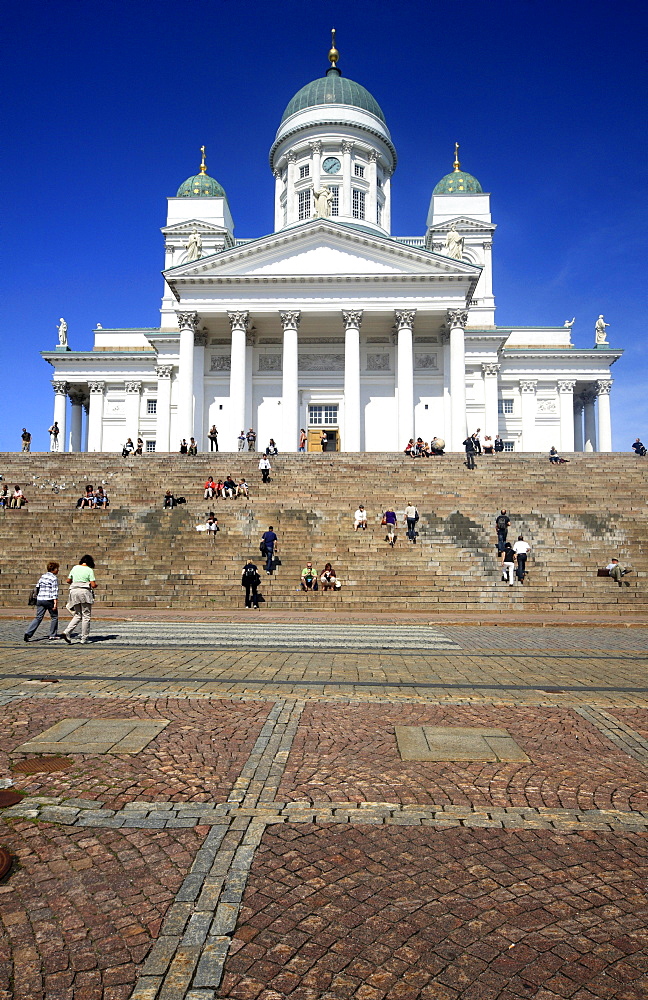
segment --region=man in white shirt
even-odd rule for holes
[[[405,510],[405,520],[407,527],[407,536],[415,545],[416,541],[416,525],[419,516],[416,506],[410,502],[409,500]]]
[[[525,541],[521,534],[512,547],[516,557],[516,574],[520,583],[523,584],[526,571],[526,560],[531,547],[529,543]]]
[[[622,581],[622,577],[629,573],[631,569],[621,566],[617,558],[612,558],[610,563],[606,567],[610,578],[614,579],[621,588],[624,582],[629,587],[629,583]]]
[[[363,505],[359,505],[358,509],[355,511],[354,518],[354,530],[357,531],[360,527],[362,530],[366,530],[367,524],[367,516],[366,511]]]

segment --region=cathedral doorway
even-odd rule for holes
[[[331,452],[340,450],[340,440],[338,416],[339,408],[338,403],[323,403],[319,404],[308,404],[308,435],[307,448],[309,452],[322,452],[322,433],[325,432],[327,439],[326,450]]]
[[[309,427],[308,431],[307,452],[322,452],[321,438],[323,429],[326,432],[327,442],[326,450],[331,452],[340,450],[340,439],[339,428],[330,427],[330,426],[322,427]]]

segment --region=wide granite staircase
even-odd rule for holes
[[[86,552],[95,556],[99,598],[104,607],[232,609],[242,607],[241,568],[250,556],[263,570],[259,547],[260,534],[272,523],[279,538],[279,564],[271,577],[262,574],[262,592],[268,608],[447,612],[486,610],[554,612],[559,625],[561,612],[644,614],[648,608],[648,519],[645,500],[648,460],[622,454],[577,454],[568,465],[551,466],[544,455],[514,454],[478,458],[477,470],[468,472],[460,454],[414,461],[401,454],[306,454],[274,457],[271,483],[262,485],[257,455],[244,452],[196,456],[156,455],[125,459],[107,454],[0,453],[0,471],[11,490],[19,482],[30,501],[26,509],[0,511],[0,606],[25,606],[29,589],[52,557],[61,563],[61,575]],[[522,533],[532,546],[525,585],[501,583],[493,519],[506,506],[512,520],[509,539]],[[400,523],[395,548],[387,544],[380,513],[391,505],[401,516],[409,499],[420,511],[417,544],[410,544]],[[299,574],[309,557],[319,571],[331,560],[344,587],[338,592],[305,593],[299,589]],[[203,484],[207,474],[248,478],[251,499],[204,501]],[[103,484],[111,500],[107,512],[74,509],[86,483]],[[614,554],[634,569],[622,588],[596,573]],[[217,513],[221,529],[215,538],[196,530],[210,508]],[[359,502],[367,506],[369,526],[366,532],[353,532],[353,513]],[[172,511],[162,510],[162,496],[168,488],[188,502]]]

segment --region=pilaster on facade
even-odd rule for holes
[[[484,422],[483,420],[484,434],[489,436],[494,440],[498,430],[498,387],[499,373],[501,366],[499,363],[487,362],[482,362],[481,366],[484,383]]]
[[[57,380],[52,383],[52,387],[54,392],[54,421],[58,424],[59,432],[57,436],[50,434],[50,446],[52,451],[57,450],[65,451],[67,447],[67,428],[66,424],[67,406],[67,398],[69,386],[67,382]]]
[[[156,450],[160,452],[170,452],[171,395],[173,364],[158,364],[155,369],[157,381],[156,434]]]
[[[521,399],[522,450],[528,452],[535,451],[537,447],[536,432],[537,400],[536,396],[538,379],[520,379],[519,384]]]
[[[225,450],[236,450],[239,432],[245,429],[246,407],[246,386],[247,382],[246,371],[247,354],[246,349],[246,337],[249,326],[249,310],[234,310],[227,313],[231,329],[230,399],[231,419],[229,433],[229,441],[225,441]]]
[[[90,395],[88,421],[88,451],[95,452],[102,451],[104,405],[105,381],[95,380],[87,382]]]
[[[596,381],[596,392],[598,400],[598,445],[597,450],[601,452],[608,452],[612,450],[611,416],[610,407],[610,394],[613,381],[606,379],[601,379]]]
[[[559,400],[560,440],[560,449],[564,452],[574,452],[576,444],[573,395],[576,384],[575,380],[560,379],[557,383]]]
[[[194,435],[194,339],[198,324],[198,313],[194,311],[177,311],[177,318],[180,331],[179,344],[178,372],[177,429],[179,436],[188,440]]]
[[[451,309],[447,311],[446,318],[450,341],[450,397],[451,407],[450,451],[461,451],[467,434],[466,403],[465,346],[465,327],[467,323],[468,313],[466,309]]]
[[[414,373],[413,342],[413,327],[417,309],[404,309],[394,311],[395,326],[397,337],[397,357],[398,443],[399,450],[403,448],[414,435],[414,394],[413,377]]]
[[[294,452],[298,451],[299,425],[298,361],[298,332],[302,313],[298,310],[279,311],[283,332],[282,401],[282,430],[283,440],[280,444],[282,452]]]

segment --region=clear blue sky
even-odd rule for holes
[[[400,157],[392,186],[394,235],[422,235],[432,187],[451,168],[454,139],[461,142],[461,163],[490,192],[495,223],[494,276],[498,324],[558,325],[575,315],[575,345],[590,348],[597,314],[605,314],[611,344],[627,351],[613,369],[612,404],[615,448],[626,451],[636,435],[648,437],[646,232],[648,187],[646,5],[561,0],[457,0],[386,3],[342,0],[331,6],[294,1],[243,3],[238,0],[56,0],[27,0],[4,8],[0,69],[3,96],[1,186],[3,393],[0,450],[17,450],[22,425],[33,431],[35,451],[45,449],[53,413],[52,370],[37,353],[55,346],[58,317],[66,317],[72,349],[90,349],[95,323],[108,327],[158,325],[166,200],[199,165],[199,146],[207,145],[209,173],[225,186],[239,237],[263,235],[273,229],[273,183],[266,158],[285,105],[299,88],[326,71],[331,26],[336,26],[342,73],[367,87],[382,106]]]

